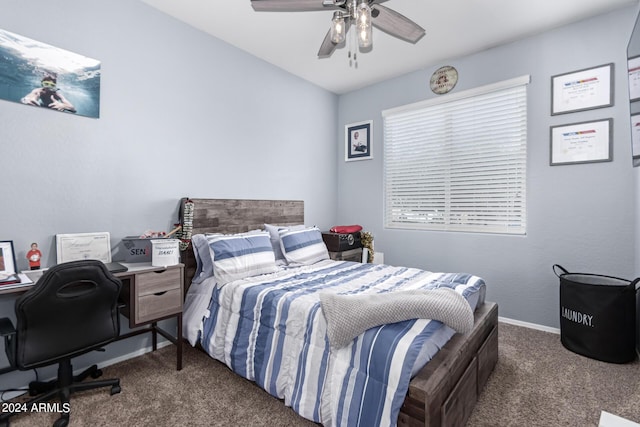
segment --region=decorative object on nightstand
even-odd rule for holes
[[[362,247],[360,230],[363,228],[360,226],[337,226],[331,228],[331,231],[321,233],[328,250],[330,258],[334,260],[339,260],[361,262],[362,258]]]
[[[183,198],[180,203],[179,216],[180,221],[177,225],[181,228],[177,236],[181,240],[180,247],[180,251],[186,251],[188,248],[191,241],[193,226],[194,202],[188,198]]]
[[[374,240],[373,235],[369,232],[365,231],[361,231],[361,242],[364,249],[365,247],[367,254],[367,258],[366,263],[373,263],[374,257]]]

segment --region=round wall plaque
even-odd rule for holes
[[[458,80],[458,72],[454,67],[450,66],[443,66],[435,71],[432,75],[430,81],[430,87],[433,92],[437,94],[445,94],[452,90],[455,86]]]

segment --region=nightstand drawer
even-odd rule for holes
[[[346,261],[361,262],[362,260],[362,248],[353,249],[344,251],[336,252],[329,252],[329,255],[332,260],[342,261]]]
[[[136,308],[136,324],[144,323],[182,312],[182,293],[180,288],[172,290],[165,291],[138,297]]]
[[[136,290],[138,298],[147,295],[157,294],[157,293],[181,288],[181,269],[175,268],[157,272],[150,272],[138,274],[136,276],[137,285]]]

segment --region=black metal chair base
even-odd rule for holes
[[[29,392],[31,396],[38,395],[38,396],[26,402],[24,407],[29,411],[36,405],[49,401],[56,397],[59,397],[60,405],[57,409],[61,414],[59,419],[55,421],[54,427],[60,427],[67,426],[69,422],[70,410],[70,394],[81,391],[105,387],[111,387],[110,394],[113,395],[121,392],[121,388],[119,379],[109,379],[85,382],[80,382],[89,377],[96,378],[102,376],[102,371],[97,368],[97,364],[92,366],[78,375],[73,376],[72,367],[70,360],[60,361],[58,372],[58,378],[54,380],[46,382],[32,382],[29,386]],[[0,427],[8,427],[10,417],[21,412],[0,413]]]

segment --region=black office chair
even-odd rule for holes
[[[0,319],[0,333],[5,337],[5,348],[10,364],[21,371],[58,363],[58,378],[48,382],[32,382],[29,387],[30,395],[42,394],[26,403],[28,409],[33,404],[47,401],[56,396],[60,399],[61,416],[53,426],[66,426],[69,421],[69,399],[72,392],[110,386],[112,395],[120,392],[119,378],[81,383],[86,377],[98,378],[102,373],[95,364],[77,376],[73,376],[71,358],[99,349],[118,337],[120,329],[118,307],[118,298],[122,283],[108,271],[102,262],[93,260],[84,260],[60,264],[48,269],[34,286],[15,301],[16,323],[15,329],[8,318]],[[8,426],[11,413],[1,413],[0,426]]]

